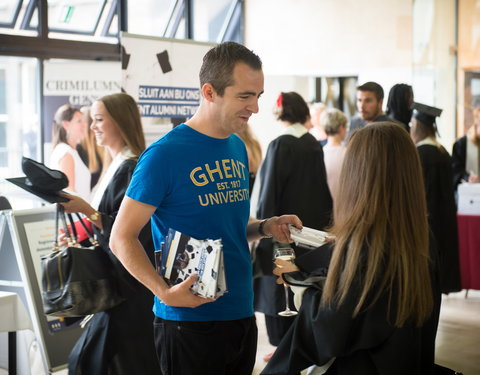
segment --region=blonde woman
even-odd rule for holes
[[[346,147],[342,144],[346,137],[347,131],[347,119],[343,112],[334,108],[323,111],[320,117],[320,122],[327,135],[327,143],[323,147],[325,165],[327,177],[327,181],[333,200],[335,196],[338,189],[338,180],[346,149]]]
[[[314,364],[322,367],[325,374],[349,375],[354,374],[388,375],[395,374],[431,374],[433,370],[435,339],[440,303],[434,259],[430,259],[427,213],[421,167],[415,147],[407,132],[397,124],[383,122],[362,128],[353,133],[348,146],[340,178],[338,197],[334,204],[334,224],[330,231],[336,236],[336,243],[313,250],[295,261],[300,272],[282,273],[292,271],[287,263],[277,259],[275,273],[291,284],[308,286],[304,293],[298,317],[262,374],[289,374],[298,372]]]
[[[83,162],[87,165],[91,175],[91,189],[93,189],[99,180],[104,166],[108,167],[110,160],[109,156],[105,161],[105,156],[110,154],[105,152],[105,148],[100,146],[96,143],[95,136],[90,127],[92,122],[92,119],[90,114],[91,106],[85,106],[80,108],[87,126],[86,129],[86,134],[77,147],[77,150]]]
[[[261,146],[259,142],[254,136],[250,125],[246,124],[240,132],[236,133],[242,140],[245,144],[247,150],[249,166],[249,183],[250,195],[251,195],[255,179],[260,165],[262,161],[262,151]]]

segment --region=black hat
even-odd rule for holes
[[[442,112],[442,109],[415,102],[413,107],[415,111],[414,118],[415,118],[424,124],[428,126],[434,126],[436,117],[440,116]]]
[[[7,178],[6,180],[43,199],[50,203],[65,202],[69,201],[69,199],[59,195],[62,189],[66,188],[68,185],[68,178],[64,173],[58,170],[53,170],[47,167],[43,164],[31,159],[22,156],[22,169],[26,176],[27,177]]]

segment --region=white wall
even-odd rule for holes
[[[265,75],[265,91],[259,101],[259,113],[253,115],[249,122],[255,135],[260,142],[262,147],[263,156],[265,156],[269,142],[278,136],[283,130],[281,126],[275,119],[273,115],[273,110],[278,96],[280,92],[296,91],[301,94],[306,99],[308,98],[309,84],[309,77],[274,75]]]
[[[367,3],[354,0],[245,0],[245,44],[260,56],[264,64],[265,80],[265,93],[260,103],[260,113],[252,117],[251,124],[266,152],[266,145],[282,131],[273,118],[272,109],[279,91],[297,91],[308,101],[311,96],[308,77],[335,76],[358,76],[360,84],[372,79],[382,85],[387,95],[391,86],[398,82],[411,83],[412,63],[411,33],[412,7],[411,1],[399,0],[371,0]]]
[[[260,56],[263,62],[266,76],[276,76],[274,80],[265,80],[265,96],[261,103],[260,114],[252,117],[252,125],[262,143],[267,143],[279,129],[270,112],[277,96],[268,93],[292,90],[298,77],[333,76],[357,76],[360,84],[370,80],[378,82],[384,89],[386,98],[391,87],[396,83],[412,84],[415,92],[419,91],[417,98],[428,104],[438,106],[444,109],[439,125],[442,142],[449,151],[454,138],[454,106],[455,102],[454,61],[448,57],[448,45],[453,43],[452,32],[455,26],[453,7],[454,0],[415,0],[415,9],[413,0],[371,0],[367,2],[355,0],[245,0],[245,44]],[[421,24],[424,16],[419,10],[421,3],[426,3],[426,8],[433,12],[435,21],[430,27],[431,39],[421,40],[414,32],[413,22],[414,18]],[[414,43],[426,43],[435,59],[414,64]],[[433,80],[427,79],[429,87],[434,86],[434,91],[428,98],[423,94],[430,89],[423,86],[425,82],[424,71],[433,76]],[[307,101],[309,97],[308,87],[300,85],[304,91],[297,90]],[[445,21],[438,23],[439,18]]]
[[[410,67],[412,59],[411,45],[412,5],[411,0],[372,0],[366,1],[350,0],[246,0],[245,6],[246,28],[246,44],[259,53],[265,63],[265,70],[270,74],[287,74],[298,75],[356,73],[364,69],[391,67]]]

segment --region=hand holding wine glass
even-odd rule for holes
[[[290,247],[284,247],[275,249],[274,254],[274,259],[279,259],[293,263],[293,261],[295,258],[295,254],[294,250]],[[283,316],[294,316],[298,314],[296,311],[292,311],[289,306],[288,289],[289,289],[288,285],[284,284],[285,298],[286,302],[286,306],[285,310],[278,313],[278,315]],[[282,266],[278,265],[276,266],[280,268]]]

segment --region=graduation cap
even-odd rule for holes
[[[428,126],[434,126],[436,117],[438,117],[442,114],[442,109],[415,102],[413,107],[415,111],[414,118],[415,118],[424,124]]]
[[[22,156],[22,169],[26,176],[26,177],[7,178],[6,180],[33,194],[50,203],[66,202],[70,199],[60,196],[59,193],[68,186],[68,178],[64,173],[58,170],[54,170],[47,167],[43,164],[34,160]]]

